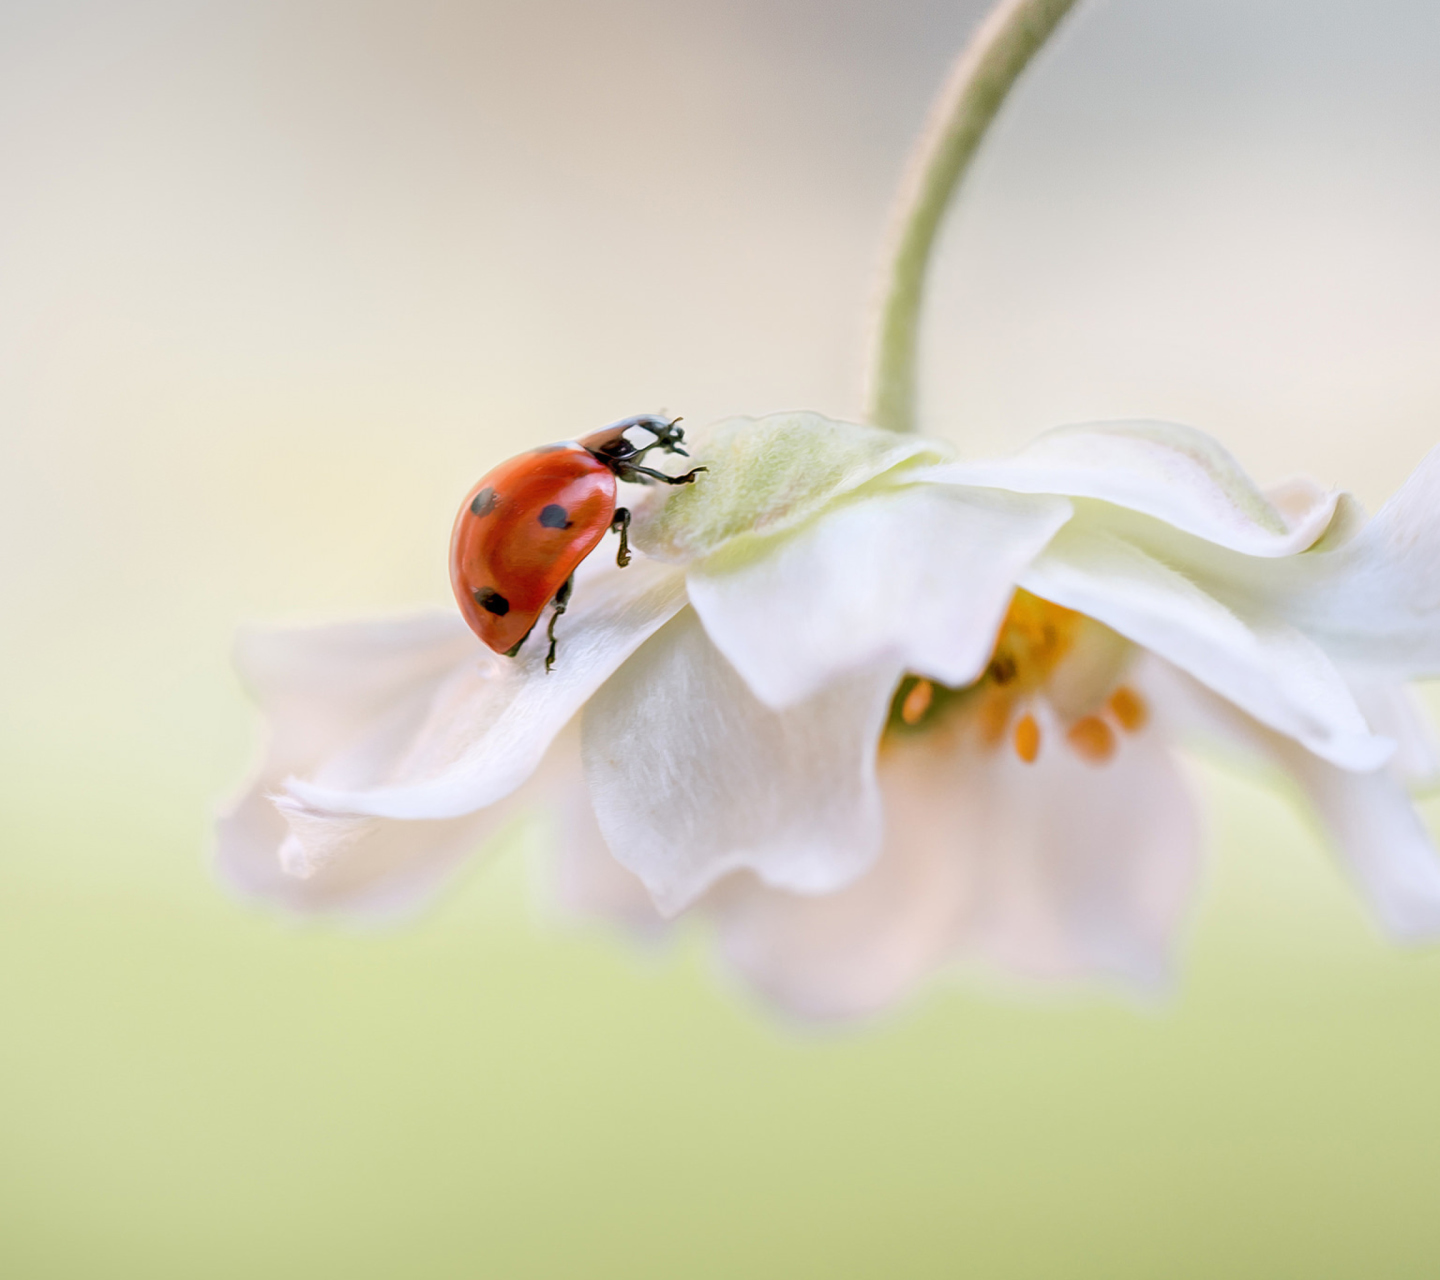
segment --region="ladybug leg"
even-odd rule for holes
[[[619,533],[619,548],[617,556],[617,566],[624,567],[630,563],[631,559],[628,543],[628,531],[631,521],[631,513],[627,508],[619,507],[615,511],[611,524],[611,529]]]
[[[545,664],[547,674],[552,670],[556,656],[557,640],[554,629],[558,619],[566,610],[574,587],[574,576],[572,573],[553,598],[553,609],[547,631],[549,646]]]
[[[623,481],[639,483],[658,482],[670,485],[692,484],[699,473],[707,471],[708,467],[698,467],[683,475],[673,477],[653,469],[638,465],[628,464],[617,470],[617,477]]]

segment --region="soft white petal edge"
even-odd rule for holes
[[[839,1018],[873,1014],[894,1005],[933,972],[958,959],[983,960],[1009,974],[1042,980],[1110,978],[1151,993],[1167,981],[1175,938],[1191,903],[1199,865],[1199,832],[1189,791],[1160,735],[1148,730],[1122,742],[1117,757],[1098,769],[1063,749],[1057,735],[1035,764],[1026,766],[1009,752],[957,747],[928,736],[888,744],[879,767],[888,823],[882,856],[864,877],[833,894],[808,898],[769,889],[744,876],[717,886],[704,905],[717,917],[721,945],[728,960],[770,999],[804,1018]]]
[[[354,818],[298,810],[289,802],[274,803],[265,788],[256,787],[217,822],[215,862],[221,878],[239,893],[298,914],[343,914],[354,918],[384,920],[407,914],[424,907],[507,816],[499,806],[450,820],[404,821],[375,818]]]
[[[425,719],[416,729],[403,756],[372,770],[360,782],[353,767],[287,781],[285,791],[305,808],[341,813],[408,819],[451,818],[489,805],[515,790],[535,769],[554,737],[590,697],[639,646],[685,604],[684,581],[679,569],[640,559],[633,566],[591,579],[562,621],[558,659],[552,672],[544,671],[545,644],[534,639],[514,660],[481,649],[450,674],[434,696]]]
[[[1127,542],[1102,531],[1072,527],[1064,529],[1021,578],[1021,585],[1038,596],[1094,617],[1137,644],[1164,657],[1265,724],[1299,741],[1318,755],[1344,768],[1363,771],[1378,768],[1394,751],[1394,742],[1371,733],[1346,683],[1320,648],[1296,629],[1270,618],[1241,616],[1201,589],[1196,583]]]
[[[1238,748],[1272,762],[1295,780],[1382,928],[1397,940],[1418,942],[1440,938],[1440,858],[1395,768],[1360,774],[1330,766],[1285,737],[1267,729],[1177,671],[1155,663],[1156,707],[1178,735],[1210,737],[1222,748]]]
[[[377,723],[393,716],[398,706],[428,698],[451,672],[475,655],[482,647],[456,612],[435,610],[392,619],[365,620],[306,627],[244,627],[237,634],[234,657],[236,668],[267,721],[267,755],[273,770],[309,770],[363,736],[373,733]]]
[[[394,915],[420,905],[493,828],[496,812],[439,822],[401,823],[320,815],[284,801],[288,815],[270,799],[288,773],[318,771],[337,758],[380,760],[401,755],[438,689],[455,668],[471,659],[479,644],[456,614],[437,611],[404,618],[304,628],[246,628],[237,639],[236,664],[267,719],[264,758],[242,793],[217,820],[215,854],[218,874],[240,893],[299,913],[340,912],[361,917]]]
[[[661,912],[673,916],[722,876],[737,869],[750,868],[769,883],[804,893],[827,893],[859,876],[873,861],[881,845],[882,817],[875,775],[875,749],[900,669],[893,664],[841,680],[802,704],[779,713],[762,705],[711,642],[693,611],[686,609],[641,647],[590,701],[582,720],[582,753],[596,816],[614,856],[642,879]]]
[[[1289,520],[1246,475],[1234,458],[1210,437],[1193,428],[1161,422],[1089,423],[1045,432],[1016,456],[989,461],[951,464],[917,470],[910,478],[1099,500],[1151,516],[1179,529],[1245,554],[1267,557],[1294,555],[1313,544],[1331,523],[1339,493],[1317,494],[1304,510],[1291,511]]]
[[[1360,531],[1340,546],[1301,557],[1283,578],[1257,572],[1254,583],[1347,664],[1387,674],[1396,679],[1440,676],[1440,450],[1430,451],[1407,481]]]
[[[804,701],[835,678],[885,660],[953,686],[969,684],[986,665],[1018,576],[1072,514],[1067,500],[929,485],[911,485],[842,503],[794,533],[770,541],[752,555],[715,555],[690,570],[689,597],[712,640],[766,705],[779,709]]]
[[[545,812],[555,836],[553,854],[545,863],[544,880],[547,896],[562,916],[598,918],[622,927],[643,940],[656,941],[669,935],[672,925],[660,915],[642,881],[613,857],[596,820],[583,770],[578,723],[561,734],[525,791],[534,794]]]

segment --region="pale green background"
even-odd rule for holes
[[[533,824],[412,927],[369,935],[286,922],[220,893],[204,865],[209,810],[241,776],[256,730],[225,656],[238,621],[373,613],[446,599],[443,552],[453,506],[480,471],[512,448],[660,406],[697,420],[792,406],[855,414],[866,304],[889,191],[929,96],[978,9],[974,3],[446,3],[442,0],[0,3],[0,1232],[0,1276],[10,1277],[1422,1277],[1440,1273],[1440,952],[1399,953],[1379,942],[1312,831],[1277,797],[1205,766],[1212,857],[1170,1001],[1147,1009],[1102,992],[1018,993],[976,976],[943,983],[878,1027],[815,1033],[774,1021],[715,973],[698,933],[650,953],[546,909],[543,831]],[[1264,480],[1302,468],[1380,502],[1440,435],[1440,10],[1430,0],[1088,0],[1002,122],[945,245],[927,346],[929,427],[978,449],[1007,448],[1047,425],[1097,416],[1164,415],[1213,430]]]

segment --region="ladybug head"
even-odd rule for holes
[[[661,418],[651,417],[639,421],[638,425],[653,433],[656,438],[653,444],[644,447],[652,448],[659,447],[670,453],[688,457],[687,451],[681,446],[684,438],[683,429],[679,427],[680,417],[667,421]]]
[[[638,415],[612,424],[601,431],[582,439],[578,442],[597,458],[607,463],[636,462],[652,449],[660,448],[669,453],[689,456],[682,444],[684,437],[679,418],[671,420],[652,415]]]

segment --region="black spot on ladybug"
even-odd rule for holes
[[[552,503],[545,506],[538,515],[539,523],[546,528],[557,529],[569,528],[570,524],[567,511],[561,505]]]
[[[480,517],[486,516],[496,509],[498,501],[496,495],[492,487],[487,486],[476,494],[470,505],[470,509],[473,515]]]
[[[474,591],[474,598],[479,605],[489,612],[497,616],[504,616],[509,612],[510,604],[506,598],[493,588],[485,587]]]

